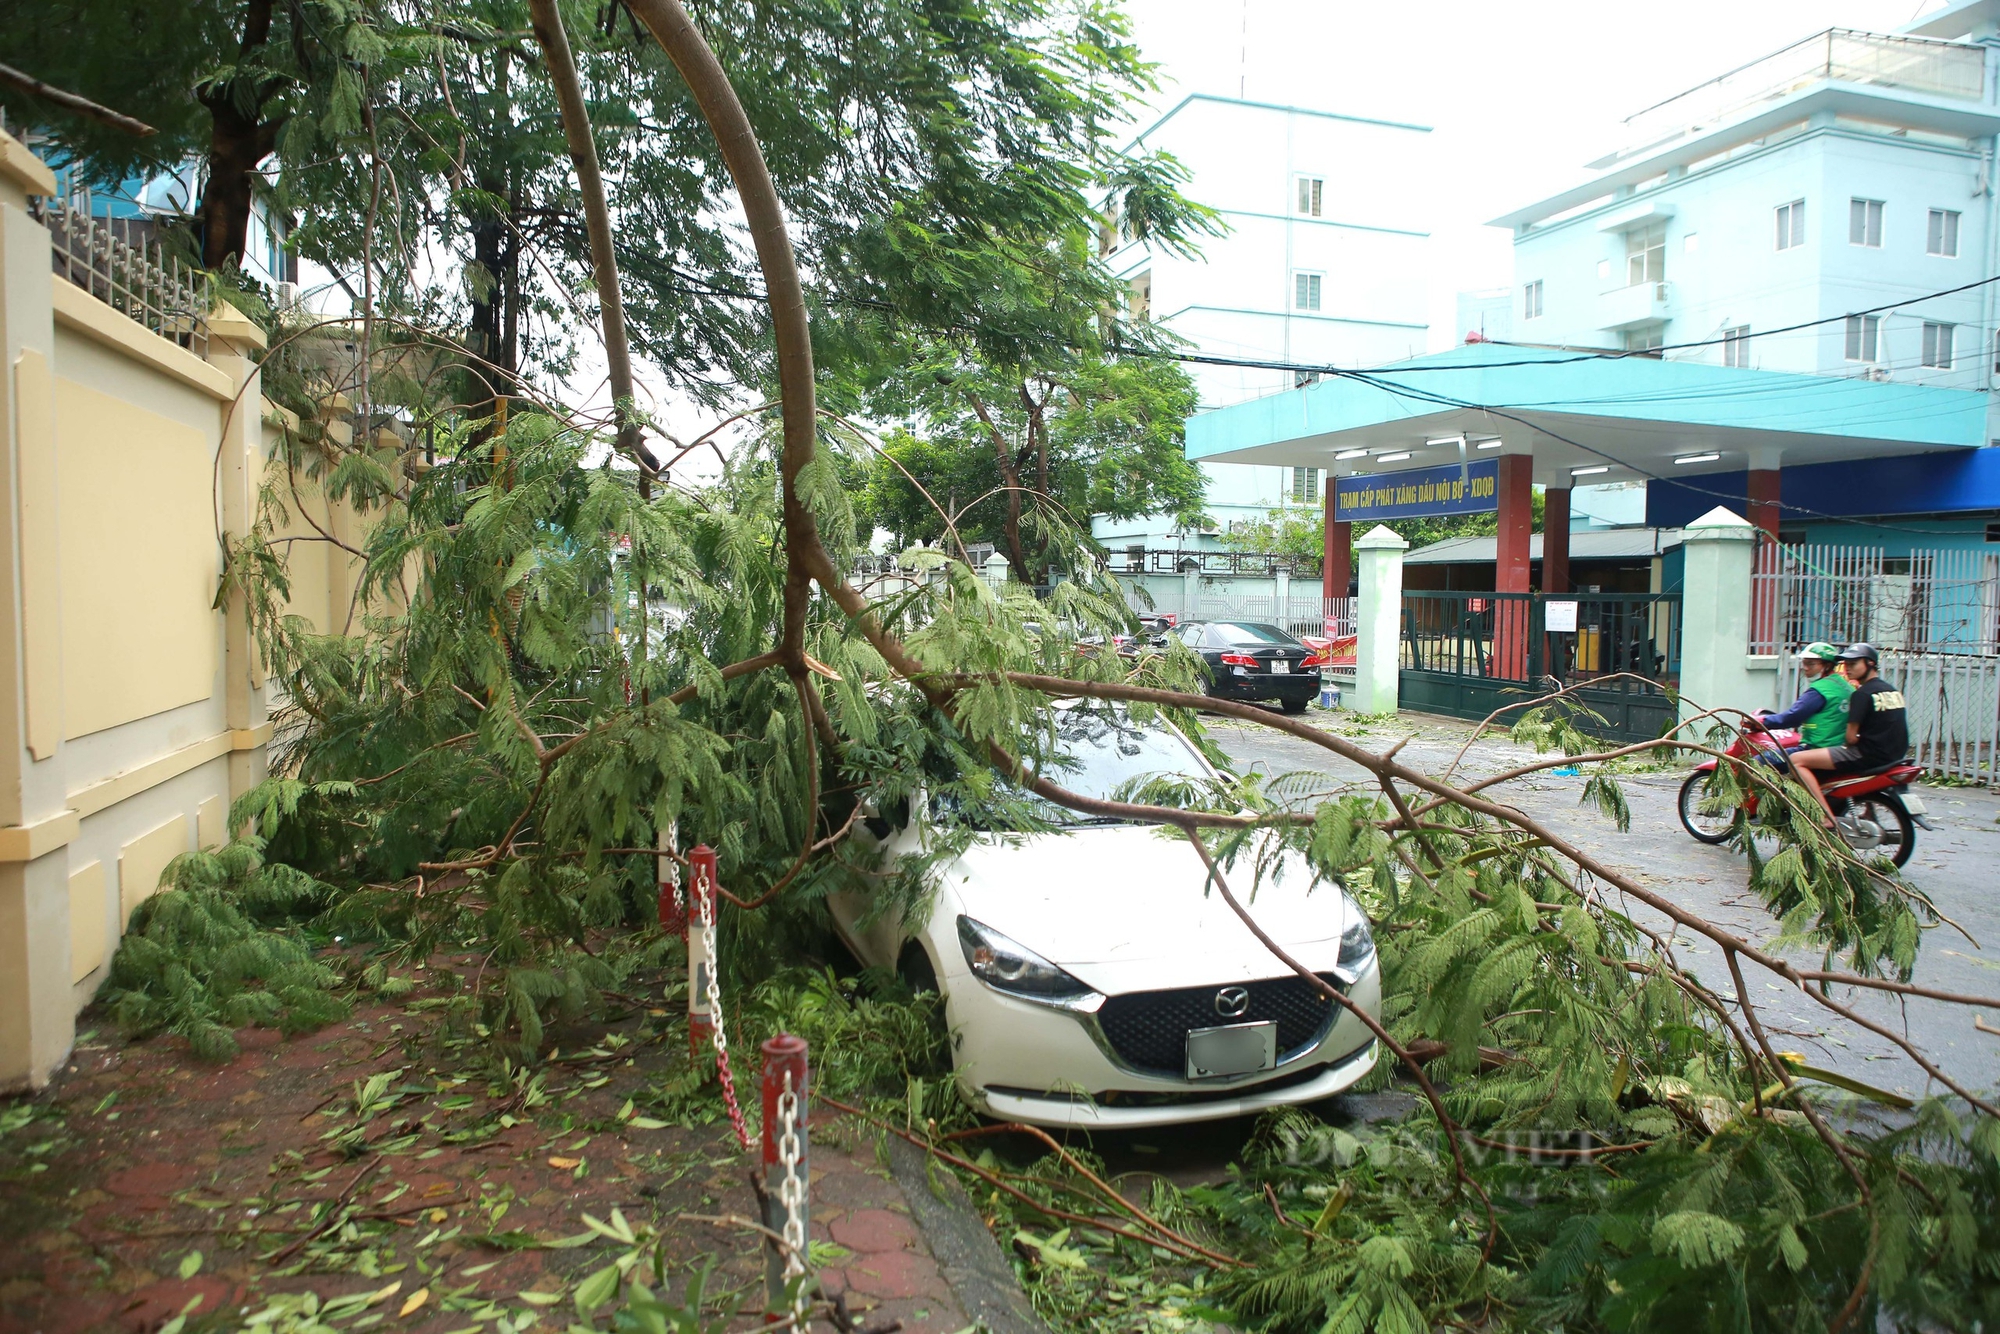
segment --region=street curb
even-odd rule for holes
[[[971,1322],[992,1334],[1051,1334],[1048,1326],[1035,1313],[1010,1263],[954,1175],[945,1171],[931,1175],[926,1153],[898,1137],[888,1136],[887,1153],[890,1170],[943,1275]]]

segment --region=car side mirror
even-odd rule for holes
[[[879,808],[873,797],[862,799],[860,824],[875,842],[884,842],[909,824],[910,804],[908,797],[901,797]]]

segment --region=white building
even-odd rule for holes
[[[1409,185],[1427,179],[1428,127],[1196,93],[1186,98],[1138,135],[1129,149],[1170,152],[1191,174],[1183,193],[1219,213],[1229,232],[1202,242],[1198,258],[1182,257],[1136,238],[1115,219],[1106,234],[1107,261],[1130,290],[1133,310],[1185,339],[1194,354],[1228,361],[1360,367],[1396,361],[1424,351],[1427,333],[1423,192]],[[1113,549],[1213,546],[1229,523],[1264,519],[1270,510],[1295,503],[1318,511],[1319,470],[1205,464],[1209,512],[1218,525],[1204,534],[1175,533],[1170,519],[1094,520],[1093,534]],[[1302,378],[1281,368],[1193,363],[1188,363],[1204,410],[1288,390]]]
[[[1965,0],[1892,35],[1831,29],[1628,117],[1622,147],[1589,165],[1591,175],[1575,187],[1494,220],[1515,232],[1512,340],[1531,344],[1644,350],[1713,364],[1985,390],[1993,374],[1996,295],[1992,284],[1932,297],[1996,273],[1995,152],[2000,126],[1996,56],[2000,0]]]

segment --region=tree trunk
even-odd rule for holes
[[[494,400],[508,388],[510,366],[505,365],[506,298],[511,284],[506,281],[505,264],[508,240],[505,219],[497,215],[481,215],[472,222],[474,266],[480,271],[471,286],[468,350],[475,359],[473,371],[484,390],[472,410],[474,416],[492,416]],[[482,182],[482,188],[500,193],[491,183]]]
[[[255,174],[261,161],[274,149],[279,122],[263,123],[262,109],[279,85],[273,82],[258,85],[245,75],[203,87],[196,96],[212,117],[211,139],[203,197],[197,209],[205,268],[218,269],[233,257],[241,262],[246,252]],[[238,60],[244,61],[267,44],[272,21],[272,0],[250,0]]]
[[[1002,534],[1005,553],[1016,578],[1032,587],[1038,582],[1031,573],[1021,539],[1021,493],[1018,468],[1004,436],[992,418],[986,406],[976,393],[967,390],[966,398],[992,438],[1003,485],[1006,508]]]

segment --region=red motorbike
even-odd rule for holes
[[[1823,782],[1822,789],[1835,815],[1837,832],[1857,854],[1887,852],[1897,868],[1905,865],[1914,851],[1916,826],[1929,829],[1922,800],[1908,792],[1908,785],[1921,776],[1921,768],[1903,760],[1874,772]],[[1691,773],[1680,789],[1678,807],[1682,824],[1695,839],[1710,845],[1725,843],[1734,828],[1735,810],[1708,813],[1702,810],[1708,778],[1720,761],[1708,760]],[[1790,779],[1784,753],[1801,745],[1797,731],[1786,729],[1773,730],[1746,726],[1726,752],[1732,761],[1770,765]],[[1758,815],[1760,797],[1756,787],[1750,786],[1741,805],[1753,825]]]

